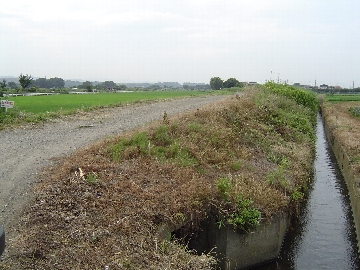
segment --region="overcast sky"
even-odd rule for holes
[[[65,79],[75,79],[123,82],[141,82],[176,81],[180,83],[187,82],[209,82],[211,77],[218,76],[224,79],[234,77],[241,81],[256,81],[262,83],[270,79],[308,84],[323,83],[348,87],[355,81],[355,87],[360,86],[360,0],[177,0],[103,0],[99,1],[87,0],[45,0],[12,0],[2,2],[0,8],[0,76],[17,76],[21,73],[30,74],[35,77],[59,77]]]

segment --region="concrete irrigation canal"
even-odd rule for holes
[[[314,179],[313,186],[310,188],[308,200],[301,210],[300,216],[292,222],[283,244],[278,260],[268,264],[262,265],[254,269],[348,269],[360,269],[360,264],[353,218],[347,186],[341,174],[335,158],[325,136],[323,121],[319,114],[317,124],[316,159],[314,165]]]

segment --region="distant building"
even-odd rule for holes
[[[210,84],[204,83],[196,83],[188,82],[184,82],[182,86],[185,89],[193,89],[202,90],[211,89]]]
[[[130,88],[148,88],[153,86],[157,86],[161,88],[182,88],[182,86],[180,83],[176,82],[158,82],[156,83],[123,83],[123,85],[125,85]]]
[[[314,87],[311,85],[303,85],[299,83],[294,83],[293,86],[299,88],[307,89],[311,89]]]
[[[257,82],[241,82],[241,84],[243,84],[245,86],[259,85],[259,83]]]
[[[322,84],[318,87],[321,89],[328,89],[329,87],[329,86],[325,84]]]

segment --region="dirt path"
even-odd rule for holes
[[[118,108],[105,109],[87,114],[73,117],[42,125],[0,132],[0,147],[1,151],[0,160],[0,224],[3,224],[9,240],[14,232],[11,224],[16,224],[19,213],[30,197],[31,187],[37,181],[37,173],[46,166],[51,164],[51,159],[68,154],[77,149],[102,138],[120,133],[163,117],[165,111],[170,115],[197,108],[205,104],[226,98],[226,96],[209,96],[157,102],[146,104],[134,105]]]

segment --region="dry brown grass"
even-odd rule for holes
[[[351,166],[352,164],[353,171],[356,177],[360,177],[360,118],[352,115],[349,110],[351,108],[360,107],[360,102],[350,101],[346,102],[327,102],[322,105],[322,112],[325,119],[331,131],[333,137],[337,139],[346,150],[349,156],[352,161]]]
[[[194,228],[214,209],[221,209],[222,199],[216,187],[216,181],[221,177],[232,178],[233,192],[254,201],[254,205],[266,218],[277,212],[292,210],[291,192],[300,191],[308,183],[312,166],[312,141],[299,137],[287,126],[274,126],[266,121],[262,105],[257,101],[258,90],[247,91],[241,98],[230,98],[224,102],[216,103],[177,117],[169,118],[165,115],[162,123],[157,123],[145,129],[129,132],[118,137],[107,139],[80,150],[65,159],[59,160],[57,165],[44,172],[43,180],[35,189],[35,198],[25,211],[19,227],[19,236],[14,240],[15,252],[0,265],[5,269],[24,269],[28,267],[35,269],[104,269],[106,264],[112,269],[213,269],[215,260],[209,255],[196,256],[174,241],[170,242],[162,238],[159,233],[164,224],[174,227],[185,225]],[[113,147],[131,138],[144,131],[149,141],[146,147],[130,146],[120,151]],[[278,170],[281,165],[281,176],[288,182],[286,187],[269,181],[269,174]],[[159,149],[174,147],[178,153],[187,153],[180,157],[172,153],[161,156],[154,154]],[[276,103],[265,109],[271,114],[271,106],[276,107]]]

